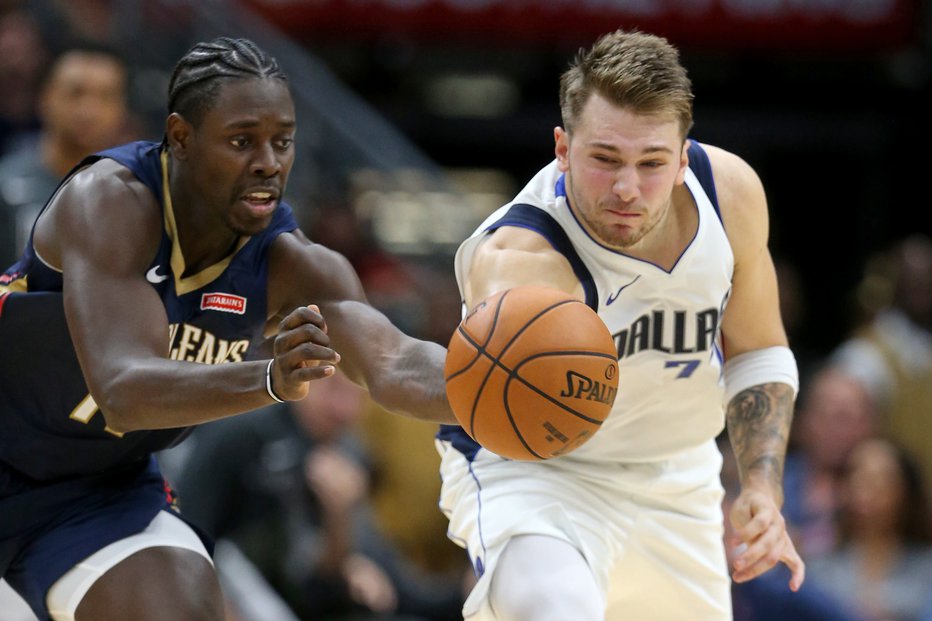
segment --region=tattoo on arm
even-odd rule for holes
[[[768,383],[751,387],[737,394],[729,403],[726,410],[726,420],[729,437],[738,463],[742,485],[750,480],[766,483],[773,489],[778,499],[782,501],[782,483],[784,460],[793,413],[793,391],[790,386],[780,383]]]

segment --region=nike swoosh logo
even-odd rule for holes
[[[619,297],[623,290],[635,283],[640,277],[640,274],[636,278],[629,283],[619,288],[614,294],[610,294],[606,300],[606,306],[613,304]]]
[[[149,270],[146,274],[147,281],[153,284],[158,284],[168,279],[168,275],[161,275],[156,272],[162,266],[156,265]]]

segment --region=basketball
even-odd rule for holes
[[[535,286],[521,286],[496,293],[481,302],[464,317],[451,338],[445,362],[446,392],[454,414],[465,431],[481,446],[503,457],[519,460],[542,460],[570,453],[594,436],[611,410],[618,388],[617,355],[613,338],[602,320],[585,303],[559,290]]]

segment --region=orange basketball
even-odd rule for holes
[[[451,338],[445,363],[446,390],[451,407],[464,430],[483,447],[504,457],[521,460],[540,460],[566,454],[576,449],[594,435],[611,410],[618,387],[617,355],[613,338],[602,320],[584,303],[562,291],[536,286],[522,286],[496,293],[478,304],[462,321]]]

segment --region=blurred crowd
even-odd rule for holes
[[[932,319],[932,239],[917,232],[870,257],[859,285],[851,292],[852,324],[848,337],[827,353],[814,352],[793,342],[795,320],[805,319],[797,275],[787,263],[778,269],[787,327],[801,369],[801,388],[785,467],[784,486],[784,514],[799,552],[807,562],[807,580],[799,593],[790,593],[786,587],[788,577],[779,567],[755,582],[734,586],[735,621],[766,621],[782,619],[832,621],[932,621],[932,516],[929,497],[932,492]],[[737,472],[726,440],[723,436],[725,509],[737,490]]]
[[[306,619],[410,621],[456,620],[473,578],[466,555],[446,538],[446,520],[437,507],[440,483],[432,426],[379,411],[361,390],[336,376],[319,382],[304,402],[280,405],[198,428],[186,443],[162,455],[164,470],[179,493],[182,509],[217,541],[216,559],[233,621]],[[861,282],[851,292],[848,337],[826,352],[812,347],[798,336],[807,312],[800,268],[787,256],[777,262],[783,316],[801,372],[801,388],[785,474],[785,515],[809,573],[801,593],[790,593],[780,569],[733,589],[737,621],[771,620],[932,621],[932,516],[929,512],[932,466],[932,239],[918,232],[897,241],[865,260]],[[0,193],[0,259],[6,268],[18,258],[35,215],[70,168],[88,153],[132,139],[156,138],[134,110],[128,92],[132,69],[111,41],[114,26],[106,19],[108,2],[101,0],[0,1]],[[298,211],[309,237],[345,254],[357,269],[371,302],[408,333],[444,344],[461,318],[450,257],[402,258],[379,249],[369,223],[344,202],[331,198]],[[725,509],[735,490],[737,475],[723,436]],[[0,621],[29,620],[28,611],[18,617],[8,594],[0,590]]]

